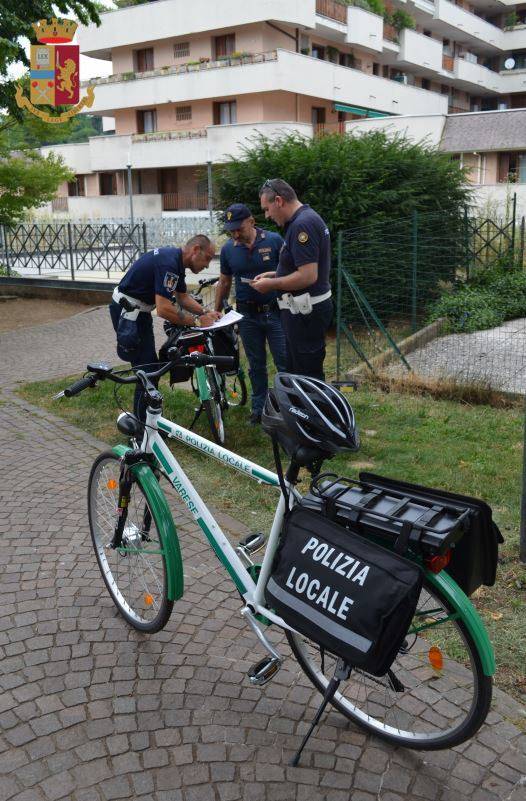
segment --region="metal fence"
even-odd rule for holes
[[[526,394],[526,280],[522,280],[524,253],[524,220],[484,221],[471,218],[447,219],[442,214],[414,215],[410,217],[374,223],[338,234],[338,265],[336,281],[337,333],[337,373],[370,375],[414,381],[415,377],[426,382],[447,380],[488,389]]]
[[[116,219],[93,222],[41,223],[27,223],[12,227],[0,226],[0,259],[5,265],[8,274],[17,273],[24,275],[68,274],[74,280],[77,273],[104,272],[109,277],[111,273],[122,273],[144,252],[155,247],[183,245],[189,238],[201,232],[215,238],[219,236],[219,224],[216,217],[185,217],[181,218],[156,218],[139,220],[132,226]]]

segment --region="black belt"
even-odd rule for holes
[[[267,313],[277,311],[277,303],[275,299],[268,304],[259,304],[254,301],[242,301],[236,302],[236,310],[242,314],[250,314]]]

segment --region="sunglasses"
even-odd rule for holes
[[[277,190],[274,188],[273,183],[275,179],[267,179],[263,184],[261,187],[260,192],[268,188],[269,189],[273,192],[277,193]]]

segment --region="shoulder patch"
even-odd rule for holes
[[[173,273],[167,272],[164,278],[164,286],[168,291],[173,292],[176,288],[178,281],[179,276]]]
[[[298,241],[300,244],[304,244],[308,241],[309,237],[307,233],[308,232],[302,231],[298,234]]]

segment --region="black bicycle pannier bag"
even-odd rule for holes
[[[239,352],[238,337],[235,331],[231,328],[213,330],[212,336],[212,340],[214,355],[219,356],[228,356],[234,358],[234,363],[232,367],[217,367],[218,372],[232,374],[236,373],[239,368]]]
[[[165,325],[165,330],[169,337],[159,350],[159,359],[162,363],[168,361],[168,349],[175,345],[182,349],[183,354],[189,353],[191,347],[196,347],[203,344],[204,340],[203,335],[197,332],[181,333],[181,329],[176,326]],[[169,372],[171,386],[172,384],[184,382],[190,380],[194,368],[181,365],[172,365]]]
[[[357,535],[322,515],[297,506],[287,516],[270,577],[264,590],[268,606],[283,618],[291,627],[352,665],[378,676],[385,674],[394,660],[405,638],[418,602],[423,578],[422,571],[418,565],[399,555]]]
[[[498,560],[498,545],[504,541],[499,529],[492,519],[492,511],[490,506],[481,500],[474,498],[379,476],[371,473],[362,472],[359,479],[374,487],[384,489],[393,489],[411,496],[415,500],[421,499],[456,506],[461,510],[469,509],[470,514],[462,536],[452,549],[450,563],[445,569],[465,593],[469,596],[482,584],[491,586],[495,583]]]

